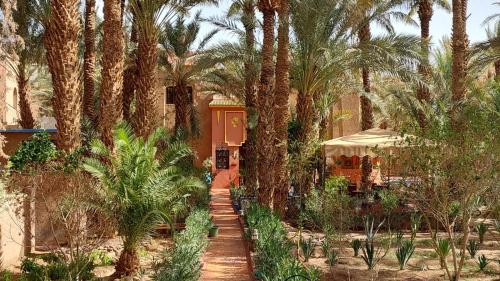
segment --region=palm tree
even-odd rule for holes
[[[195,5],[203,3],[214,3],[214,0],[168,0],[164,1],[150,0],[131,0],[130,4],[132,12],[136,21],[137,34],[138,38],[137,55],[137,68],[135,85],[136,87],[136,97],[135,110],[133,119],[134,129],[136,133],[142,136],[146,136],[152,133],[159,120],[156,108],[158,101],[155,92],[156,72],[156,67],[158,59],[157,49],[158,39],[163,27],[178,15],[186,13],[189,9]]]
[[[54,93],[52,103],[58,131],[58,146],[66,152],[70,152],[79,147],[81,142],[80,131],[81,97],[79,90],[80,84],[80,77],[78,57],[78,36],[81,30],[79,7],[80,0],[51,0],[49,13],[46,8],[38,12],[46,15],[42,19],[45,30],[43,38],[49,70],[51,74]],[[41,3],[47,0],[40,0]]]
[[[99,125],[101,132],[101,138],[106,145],[113,145],[112,131],[118,121],[121,117],[121,96],[123,76],[124,52],[124,44],[122,28],[121,0],[106,0],[104,3],[104,23],[103,27],[104,31],[103,38],[102,76],[100,100],[100,120]]]
[[[42,26],[33,17],[36,7],[31,1],[23,0],[15,1],[15,7],[10,7],[12,11],[5,11],[10,8],[2,1],[1,5],[4,13],[12,13],[12,21],[15,25],[12,31],[16,35],[15,37],[9,34],[2,35],[9,38],[5,38],[6,45],[3,49],[3,59],[9,68],[13,70],[17,81],[17,93],[19,97],[20,119],[18,121],[22,128],[34,128],[35,122],[30,104],[31,86],[32,70],[43,63],[41,59],[43,56],[43,49],[41,45]]]
[[[138,246],[154,229],[157,224],[166,221],[172,221],[173,213],[171,208],[183,202],[185,196],[193,191],[205,188],[203,183],[197,179],[186,175],[180,167],[182,161],[194,153],[186,143],[172,142],[166,135],[165,130],[157,129],[146,139],[134,136],[131,129],[125,125],[120,125],[114,133],[114,151],[110,150],[103,142],[96,140],[92,143],[92,151],[96,157],[86,159],[82,167],[100,182],[99,192],[103,198],[102,209],[115,221],[119,234],[123,238],[124,246],[115,268],[117,277],[133,275],[139,268]],[[159,155],[157,145],[161,141],[167,143],[166,149]]]
[[[401,17],[401,14],[392,10],[394,8],[402,3],[398,0],[371,0],[367,1],[361,0],[357,0],[357,7],[361,20],[358,26],[357,33],[361,48],[363,48],[369,44],[372,39],[371,28],[370,24],[373,22],[378,23],[390,33],[395,33],[391,23],[391,19],[396,16]],[[360,95],[361,111],[361,130],[367,130],[374,127],[374,119],[372,102],[367,95],[371,94],[370,67],[364,64],[361,68],[361,73],[362,77],[364,94]],[[372,170],[370,157],[365,155],[362,159],[362,170],[361,183],[364,190],[369,189],[369,177]],[[365,56],[370,56],[370,53],[366,53]]]
[[[435,5],[442,8],[447,11],[452,10],[448,0],[408,0],[407,5],[409,5],[410,10],[409,15],[413,15],[416,10],[420,21],[421,41],[422,62],[420,64],[418,69],[420,74],[428,81],[430,78],[429,48],[430,40],[430,24],[433,14],[433,6]],[[418,100],[422,102],[430,102],[431,95],[429,89],[424,85],[420,85],[417,89]],[[421,128],[425,128],[425,113],[420,111],[419,124]]]
[[[132,12],[132,19],[130,35],[130,39],[129,41],[132,46],[127,49],[129,49],[128,54],[125,65],[126,65],[125,70],[123,76],[122,108],[123,114],[123,119],[131,124],[132,118],[131,105],[135,95],[135,83],[137,72],[137,60],[136,56],[137,36],[137,32],[136,19]]]
[[[273,197],[273,210],[282,217],[284,216],[289,186],[288,163],[288,131],[289,113],[288,109],[290,88],[289,73],[289,34],[290,0],[281,0],[278,12],[279,23],[278,34],[278,43],[276,65],[275,98],[274,103],[275,112],[274,121],[275,138],[274,153],[275,163],[274,170],[275,180],[273,188],[274,192]]]
[[[452,82],[451,86],[452,90],[452,100],[457,104],[464,99],[466,89],[465,85],[466,73],[468,41],[466,30],[466,22],[467,0],[453,0],[452,3],[453,18],[452,33],[452,52],[453,56],[452,73]],[[458,109],[455,107],[451,112],[452,119],[455,119],[455,115]],[[459,127],[458,124],[454,124],[458,127]]]
[[[275,12],[279,3],[277,0],[259,0],[257,5],[263,16],[263,34],[262,57],[260,81],[257,99],[259,119],[258,118],[257,137],[258,165],[258,179],[259,185],[258,198],[259,204],[270,206],[272,199],[272,189],[274,181],[273,169],[269,168],[274,164],[272,156],[269,152],[273,151],[274,139],[274,119],[273,115],[274,107],[273,81],[275,72],[273,63],[274,45],[274,36]]]
[[[96,5],[95,0],[85,0],[85,24],[84,39],[85,43],[84,60],[84,83],[83,106],[83,115],[90,120],[94,120],[94,108],[95,72],[96,50]]]
[[[257,105],[256,86],[258,70],[255,60],[255,32],[257,21],[255,14],[256,4],[256,0],[235,0],[230,7],[228,13],[228,18],[237,18],[243,24],[244,30],[245,48],[244,73],[244,78],[245,105],[248,116],[255,115]],[[257,139],[256,128],[247,124],[247,140],[245,144],[245,155],[243,155],[245,162],[245,184],[252,194],[256,192],[258,186],[257,153]]]
[[[186,23],[183,16],[178,17],[174,24],[167,22],[160,37],[160,44],[162,48],[160,64],[164,66],[167,74],[166,79],[166,86],[174,86],[175,92],[174,98],[175,110],[175,131],[180,131],[190,135],[195,135],[198,133],[196,115],[192,93],[188,92],[188,87],[193,87],[196,82],[204,80],[202,78],[213,66],[215,62],[209,57],[204,55],[203,50],[205,46],[215,34],[215,31],[210,33],[200,40],[197,49],[194,49],[194,45],[199,38],[201,15],[199,11],[190,23]]]

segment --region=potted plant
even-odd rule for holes
[[[215,237],[217,236],[219,231],[219,227],[212,222],[210,227],[209,230],[208,237]]]

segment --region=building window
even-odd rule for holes
[[[165,103],[168,104],[174,104],[174,97],[176,93],[175,90],[175,86],[169,86],[166,88]],[[192,105],[193,101],[193,88],[192,86],[188,86],[187,89],[188,100]]]
[[[165,101],[166,104],[174,104],[175,87],[171,86],[170,86],[166,88],[166,92]]]
[[[217,145],[216,150],[216,169],[229,169],[229,150],[227,146],[225,145]]]

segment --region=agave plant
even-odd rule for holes
[[[469,240],[468,242],[467,249],[472,258],[475,258],[475,256],[479,248],[479,243],[475,240]]]
[[[399,263],[400,269],[401,270],[403,270],[411,257],[413,255],[415,248],[413,241],[409,240],[402,242],[401,244],[396,251],[396,256]]]
[[[300,241],[300,247],[302,251],[302,253],[304,257],[305,262],[307,262],[312,255],[314,251],[315,244],[312,238],[307,239],[307,240],[302,238]]]
[[[479,223],[481,224],[476,225],[476,230],[479,236],[479,243],[482,244],[483,244],[485,235],[488,230],[488,225],[487,225],[483,223]]]
[[[437,246],[435,250],[438,255],[440,258],[441,268],[445,268],[446,266],[446,259],[449,254],[451,249],[450,245],[450,241],[446,239],[438,239],[437,242]]]
[[[99,181],[100,187],[99,191],[103,198],[102,209],[115,222],[119,234],[123,239],[124,247],[116,266],[116,275],[120,276],[124,275],[129,276],[135,273],[139,266],[139,257],[137,249],[140,244],[153,230],[156,224],[166,221],[171,221],[174,210],[180,210],[185,201],[186,195],[196,190],[204,188],[204,184],[198,179],[189,176],[179,167],[182,160],[191,155],[191,149],[185,144],[170,142],[164,129],[158,129],[146,139],[135,137],[130,127],[122,123],[114,132],[114,151],[109,150],[101,140],[92,141],[92,151],[95,157],[84,160],[83,168]],[[157,145],[161,140],[168,144],[160,155]]]
[[[351,242],[351,246],[354,252],[354,256],[357,257],[359,255],[359,251],[361,247],[361,240],[357,239],[355,239]]]
[[[478,257],[478,263],[479,269],[480,271],[484,271],[485,268],[490,262],[485,256],[484,254]]]
[[[385,247],[375,247],[375,237],[379,230],[382,225],[383,225],[384,221],[383,221],[374,229],[374,219],[370,217],[365,220],[365,227],[366,239],[363,247],[362,248],[363,255],[362,257],[368,268],[370,270],[374,269],[377,264],[384,258],[390,248],[390,239],[389,244]]]

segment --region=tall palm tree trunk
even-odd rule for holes
[[[17,68],[17,86],[19,99],[20,117],[19,123],[22,128],[30,129],[34,127],[35,122],[28,97],[29,84],[29,80],[27,76],[27,62],[28,50],[23,48],[19,55],[19,62]],[[28,11],[28,2],[24,1],[17,1],[16,6],[17,11],[18,15],[18,34],[23,40],[27,40],[29,36]]]
[[[315,110],[314,100],[319,94],[307,92],[308,93],[299,92],[297,100],[296,113],[297,111],[297,121],[299,125],[299,130],[297,138],[301,146],[299,153],[303,164],[308,165],[309,161],[306,161],[314,155],[313,142],[318,134],[318,130],[317,121],[319,117],[316,108]],[[302,166],[300,170],[296,172],[296,191],[301,195],[308,194],[313,184],[313,172],[310,166]]]
[[[27,129],[31,129],[35,127],[35,122],[28,98],[28,79],[26,78],[26,74],[25,63],[21,62],[18,68],[19,73],[17,79],[17,83],[19,99],[20,117],[19,123],[21,127]],[[22,57],[20,61],[23,61]]]
[[[94,80],[95,72],[96,48],[95,44],[96,30],[96,5],[95,0],[86,0],[85,7],[85,21],[84,40],[85,44],[84,59],[84,83],[83,106],[83,115],[94,122],[94,98],[95,84]]]
[[[421,28],[421,43],[422,61],[418,68],[419,72],[422,76],[424,81],[428,83],[431,69],[429,62],[429,52],[430,30],[430,22],[432,18],[433,14],[433,9],[431,0],[420,0],[419,3],[418,14],[420,22]],[[422,85],[417,88],[417,97],[419,101],[424,102],[430,102],[430,93],[429,88],[424,85]],[[426,126],[426,118],[424,110],[419,110],[418,115],[418,121],[421,128],[424,129]]]
[[[255,48],[255,18],[254,7],[252,6],[244,10],[246,21],[244,22],[246,50],[246,59],[244,64],[245,72],[245,103],[247,115],[255,114],[257,105],[257,99],[255,89],[257,78],[257,70],[252,59]],[[245,145],[245,153],[244,157],[245,161],[245,185],[249,194],[256,195],[256,191],[258,187],[258,172],[257,167],[258,163],[257,152],[257,133],[255,127],[247,126],[247,139]]]
[[[121,253],[119,258],[115,266],[115,272],[112,278],[119,278],[125,276],[131,276],[136,273],[139,269],[140,265],[140,258],[138,253],[136,249],[130,248],[124,248]]]
[[[466,68],[467,58],[466,60],[468,42],[466,32],[466,18],[467,0],[453,0],[452,4],[453,17],[452,36],[452,99],[455,103],[461,101],[465,96],[465,88]],[[452,116],[455,114],[452,111]]]
[[[374,127],[374,120],[372,103],[368,97],[361,95],[360,99],[361,107],[361,127],[362,131],[370,129]],[[362,159],[361,184],[363,190],[370,190],[370,175],[372,171],[372,167],[371,158],[368,156],[364,156]],[[360,29],[358,36],[361,44],[367,44],[371,39],[371,32],[369,22]],[[371,93],[370,74],[370,69],[366,66],[362,68],[362,72],[363,88],[366,93]]]
[[[123,115],[123,119],[129,123],[131,123],[132,119],[131,104],[134,98],[135,94],[135,82],[137,74],[137,67],[136,63],[137,59],[136,56],[135,47],[128,55],[130,59],[124,72],[123,82],[122,105]],[[137,44],[137,33],[136,18],[133,14],[132,27],[131,31],[130,40],[133,44]]]
[[[261,205],[270,206],[272,199],[272,189],[274,180],[272,155],[269,153],[274,145],[274,140],[273,95],[273,84],[274,74],[273,55],[274,39],[275,7],[271,1],[259,0],[258,5],[259,10],[263,13],[263,34],[262,59],[261,74],[258,95],[258,106],[259,116],[257,132],[258,168],[258,177],[259,185],[258,200]]]
[[[113,130],[115,125],[121,117],[122,111],[122,104],[121,97],[123,73],[124,55],[124,44],[121,21],[121,0],[106,0],[104,3],[104,39],[102,65],[102,79],[100,105],[100,118],[101,140],[108,146],[113,145]]]
[[[155,127],[158,123],[157,104],[158,102],[155,91],[157,56],[157,38],[155,34],[151,34],[142,28],[138,33],[137,66],[136,93],[136,107],[134,115],[134,129],[137,135],[146,138],[154,131]]]
[[[289,0],[281,0],[281,4],[278,13],[279,18],[278,39],[278,44],[276,65],[275,98],[275,119],[274,123],[275,139],[275,163],[274,172],[275,178],[273,202],[273,209],[280,217],[284,217],[289,186],[288,165],[288,128],[289,114],[288,110],[289,94],[290,87],[289,82]]]
[[[179,85],[175,85],[174,106],[175,105],[175,132],[181,131],[189,135],[190,131],[189,129],[190,111],[190,102],[188,94],[188,90],[187,85],[181,84],[177,84]]]
[[[46,50],[47,61],[52,80],[54,95],[52,101],[56,126],[58,130],[57,146],[67,152],[71,152],[79,146],[81,142],[80,130],[81,98],[79,91],[80,84],[79,79],[78,46],[78,35],[81,28],[80,23],[79,0],[50,0],[51,10],[50,17],[46,25],[44,36],[44,43]]]

